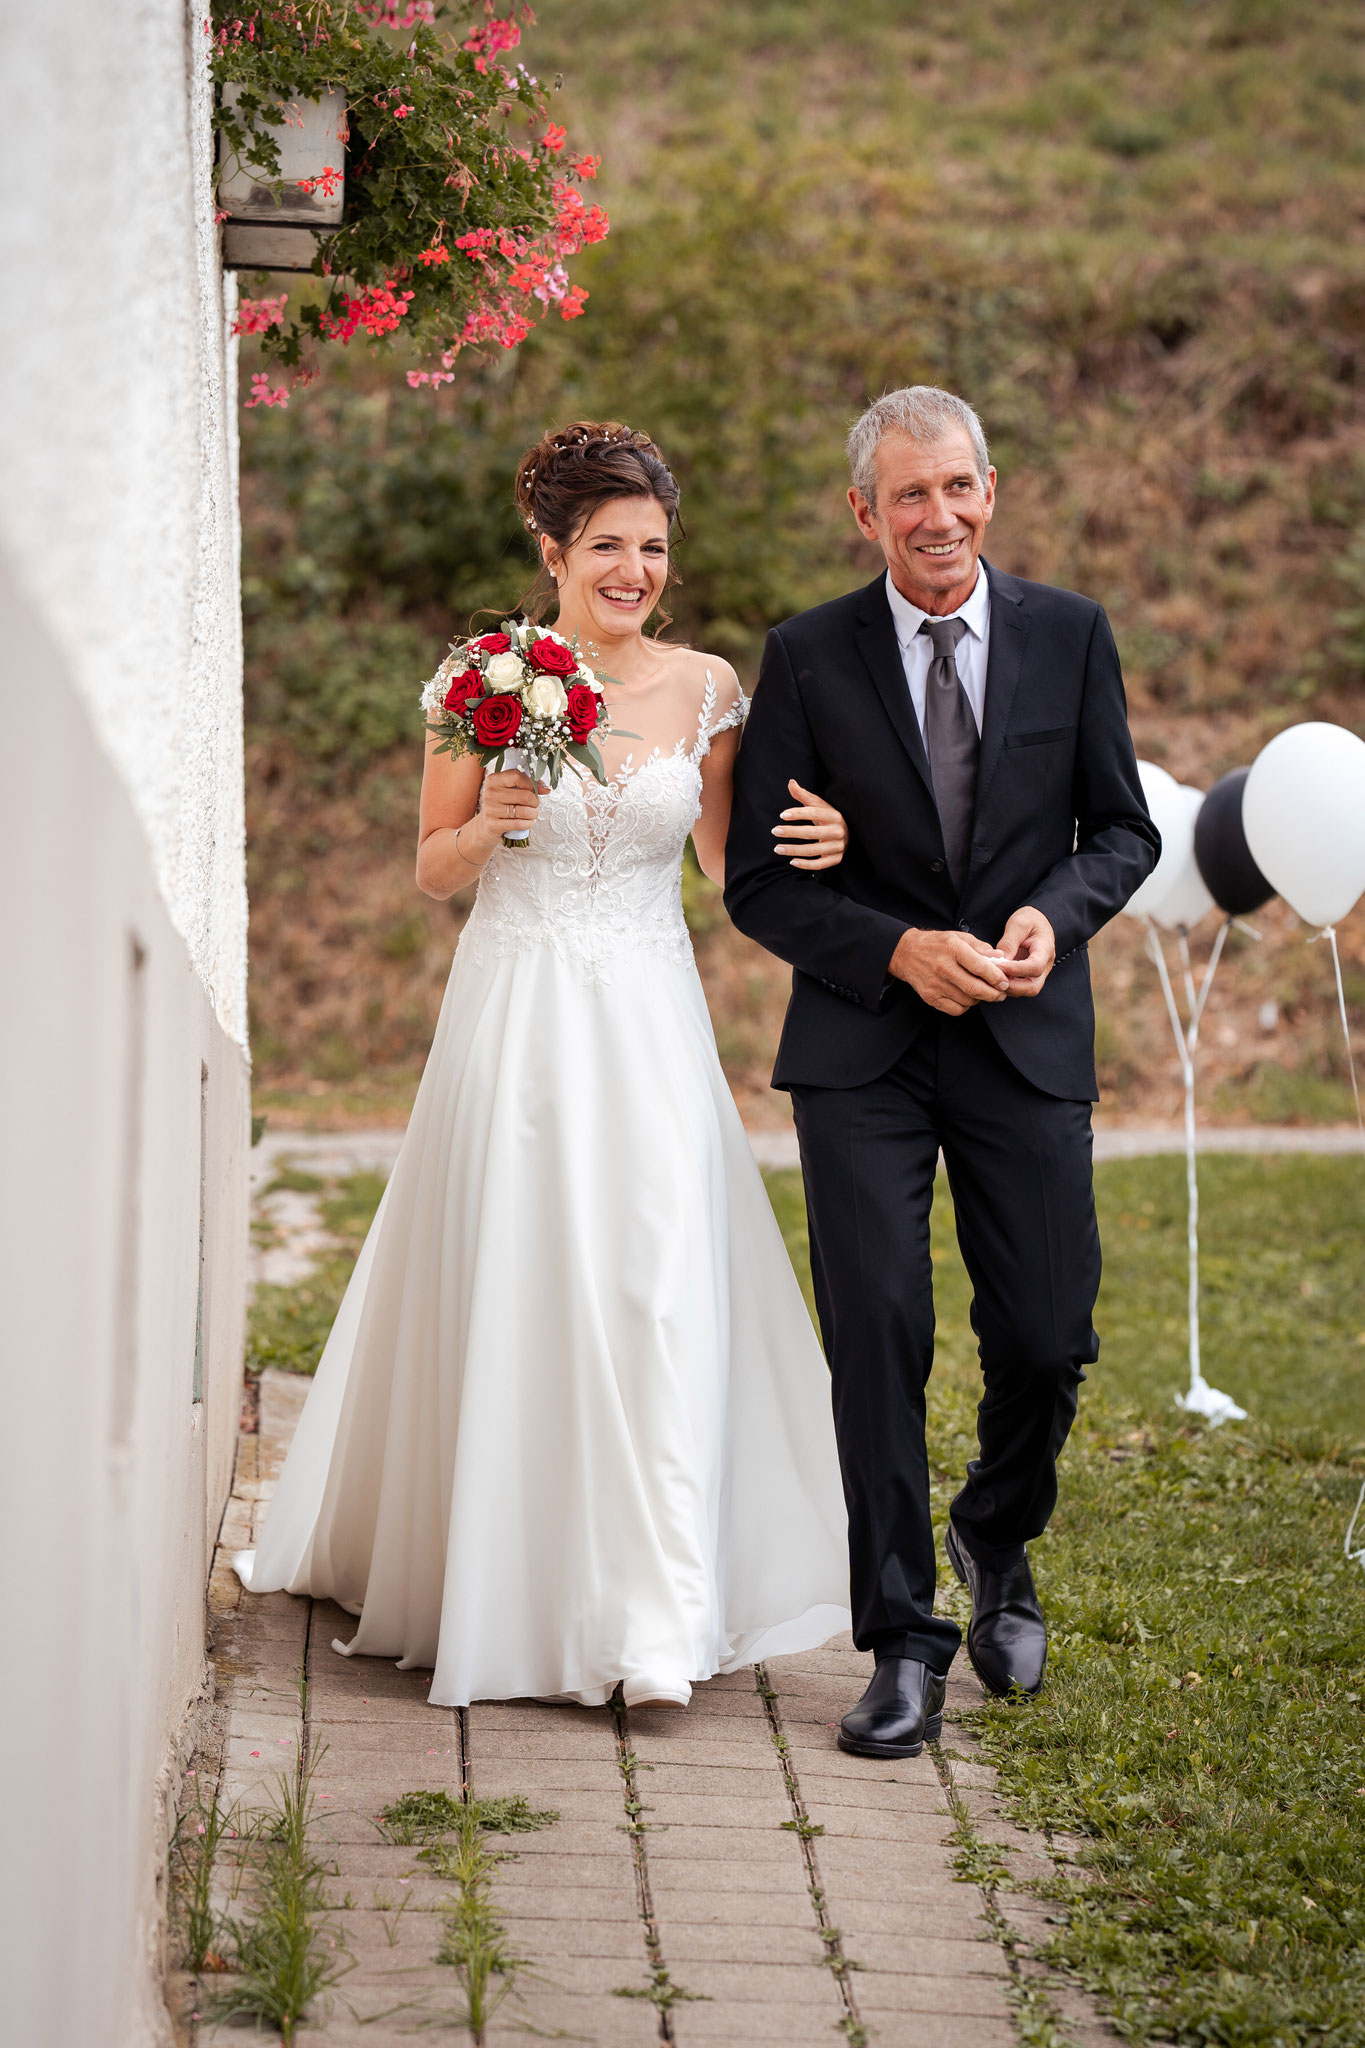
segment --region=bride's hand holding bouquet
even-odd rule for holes
[[[490,854],[499,835],[507,846],[524,845],[538,808],[538,788],[556,788],[567,761],[602,784],[608,779],[596,736],[612,729],[599,678],[578,656],[576,645],[521,618],[505,620],[499,631],[456,643],[421,693],[429,731],[438,738],[433,752],[480,758],[486,767],[482,809],[470,828],[484,818],[499,834],[488,834]]]

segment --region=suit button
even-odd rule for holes
[[[982,849],[976,849],[976,858],[982,865],[987,864],[992,860],[992,853],[988,850]]]
[[[967,920],[959,920],[959,930],[965,932],[969,932],[971,928]]]
[[[930,866],[931,872],[938,873],[942,872],[945,867],[945,860],[937,858],[931,861]]]

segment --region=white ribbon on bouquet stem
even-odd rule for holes
[[[1187,927],[1179,926],[1179,945],[1189,1016],[1188,1026],[1182,1025],[1158,928],[1152,917],[1146,917],[1149,950],[1156,965],[1184,1082],[1184,1116],[1187,1188],[1188,1311],[1190,1380],[1188,1393],[1175,1395],[1177,1405],[1187,1412],[1202,1415],[1211,1426],[1245,1418],[1246,1412],[1226,1394],[1208,1385],[1201,1371],[1199,1288],[1198,1197],[1194,1059],[1202,1016],[1232,920],[1228,917],[1221,926],[1197,991],[1189,956]]]

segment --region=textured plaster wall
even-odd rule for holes
[[[234,356],[213,218],[207,56],[202,11],[179,0],[69,0],[43,7],[4,0],[0,8],[0,69],[7,80],[5,120],[0,125],[0,249],[7,286],[0,298],[0,538],[68,658],[75,685],[123,779],[147,835],[164,900],[225,1030],[247,1044]]]
[[[0,1964],[6,2037],[28,2048],[164,2048],[172,2033],[160,1991],[169,1841],[193,1705],[205,1682],[205,1578],[234,1459],[241,1382],[249,1137],[234,352],[214,229],[203,16],[180,0],[0,0],[0,192],[0,868],[0,1378],[7,1454],[0,1486]]]

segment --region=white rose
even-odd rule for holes
[[[489,660],[485,673],[487,688],[496,693],[505,693],[519,689],[525,676],[521,658],[509,651],[496,654]]]
[[[593,669],[580,661],[576,680],[584,683],[598,694],[601,695],[601,687]]]
[[[535,718],[552,718],[562,715],[567,705],[567,697],[564,687],[558,679],[548,676],[540,676],[523,691],[523,702],[528,712]]]

